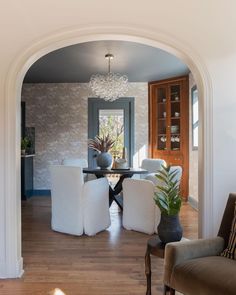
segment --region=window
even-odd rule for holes
[[[191,88],[192,106],[192,146],[193,150],[197,150],[198,148],[198,136],[199,118],[199,108],[198,95],[198,91],[196,86],[195,86]]]
[[[104,133],[104,134],[109,133],[110,136],[116,139],[116,143],[114,147],[111,151],[114,157],[119,157],[123,151],[123,147],[126,147],[129,165],[131,168],[133,164],[134,148],[134,98],[130,97],[126,97],[124,98],[120,98],[113,102],[105,101],[101,99],[97,98],[89,98],[88,103],[88,137],[93,139],[96,135]],[[94,150],[88,149],[88,155],[89,167],[96,167],[96,162],[94,156],[95,155]]]
[[[100,136],[109,134],[112,139],[115,140],[115,143],[110,152],[111,152],[113,158],[122,158],[124,143],[124,109],[99,109],[99,132],[98,132]]]

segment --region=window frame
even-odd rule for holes
[[[198,115],[198,119],[194,124],[193,117],[193,107],[196,102],[198,103],[198,111],[199,109],[199,102],[197,86],[195,84],[191,89],[191,114],[192,136],[192,150],[198,150],[198,145],[194,145],[194,130],[197,128],[199,128],[199,113]],[[194,95],[197,90],[197,97]]]
[[[112,102],[103,100],[104,99],[88,97],[88,138],[94,138],[98,134],[99,130],[99,109],[124,109],[124,120],[125,131],[124,129],[125,135],[125,146],[127,149],[129,165],[131,168],[133,165],[134,150],[134,146],[135,140],[134,142],[135,134],[134,124],[135,108],[135,97],[123,97],[116,100]],[[89,167],[96,167],[96,162],[94,156],[94,151],[88,148],[88,159]]]

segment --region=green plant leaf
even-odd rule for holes
[[[168,184],[168,182],[165,176],[163,176],[159,174],[157,174],[156,177],[158,179],[164,182],[164,183]]]
[[[180,182],[177,178],[179,172],[176,170],[170,171],[170,166],[166,167],[162,165],[161,169],[157,172],[156,177],[158,179],[159,183],[156,187],[156,191],[154,196],[154,200],[157,205],[164,214],[170,215],[174,215],[178,214],[181,206],[182,201],[181,198],[179,188]]]
[[[178,174],[178,171],[174,170],[176,171],[172,171],[169,175],[169,180],[172,181],[173,181],[174,177],[175,179]]]

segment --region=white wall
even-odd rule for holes
[[[25,0],[19,1],[9,0],[0,2],[0,36],[1,40],[0,57],[0,181],[0,212],[10,211],[12,216],[0,214],[0,223],[4,230],[0,232],[0,248],[1,276],[14,276],[19,275],[17,266],[20,262],[19,252],[20,248],[17,226],[19,226],[18,211],[16,204],[17,193],[20,187],[16,179],[20,176],[19,163],[19,151],[16,146],[15,135],[17,123],[14,113],[15,108],[20,109],[19,104],[15,105],[16,92],[20,101],[20,90],[15,88],[20,85],[15,82],[25,62],[29,61],[24,70],[25,72],[35,58],[27,59],[39,50],[44,53],[66,44],[73,44],[73,40],[89,40],[102,39],[105,33],[106,38],[123,39],[130,39],[160,47],[177,53],[178,57],[182,56],[194,74],[202,73],[204,81],[208,79],[200,95],[205,95],[205,114],[214,116],[211,128],[211,119],[205,118],[203,124],[206,136],[204,152],[208,158],[199,157],[202,164],[200,174],[204,172],[205,182],[199,184],[203,186],[204,198],[209,198],[209,208],[206,208],[202,217],[204,226],[209,228],[207,235],[212,235],[211,224],[216,234],[229,191],[236,191],[235,178],[236,156],[235,157],[236,141],[235,129],[236,123],[236,89],[235,85],[236,69],[236,20],[235,16],[236,4],[234,0],[219,1],[207,0],[171,0],[163,1],[159,0],[139,1],[133,0],[107,1],[109,0],[91,1],[44,0],[36,1]],[[206,104],[213,93],[213,108],[208,110],[212,103]],[[208,166],[213,162],[213,170]],[[214,186],[211,191],[211,178]],[[3,265],[7,262],[7,268]],[[203,106],[202,96],[200,98]],[[200,82],[199,75],[197,81]],[[19,135],[17,139],[19,145]]]
[[[193,150],[192,133],[192,102],[191,91],[192,87],[196,85],[196,81],[195,81],[193,76],[191,72],[189,75],[189,196],[189,200],[191,204],[195,207],[197,207],[198,203],[198,150]]]
[[[34,190],[50,189],[50,185],[49,164],[59,164],[65,158],[87,158],[88,122],[88,97],[94,97],[89,87],[88,83],[50,83],[42,84],[24,84],[22,90],[22,100],[26,102],[26,127],[35,127],[36,152],[34,159]],[[148,83],[129,83],[129,89],[127,93],[127,97],[134,97],[135,111],[135,136],[134,157],[133,161],[135,167],[140,166],[142,159],[147,157],[148,139]]]
[[[210,68],[212,73],[212,77],[214,81],[213,94],[214,92],[213,111],[214,127],[213,131],[214,143],[213,141],[214,147],[213,159],[214,167],[214,188],[215,200],[213,208],[216,222],[219,221],[217,217],[222,215],[222,211],[225,205],[225,201],[226,197],[229,192],[236,192],[236,155],[235,151],[236,147],[236,89],[235,85],[236,71],[236,51],[235,53],[229,54],[224,58],[222,55],[218,60],[218,64],[210,64]]]
[[[1,133],[0,140],[0,274],[5,272],[5,255],[2,254],[5,253],[6,246],[4,242],[5,238],[5,229],[6,231],[5,224],[5,189],[4,164],[4,152],[5,147],[4,142],[4,121],[5,117],[4,110],[4,100],[2,99],[4,94],[3,91],[3,79],[1,76],[0,81],[0,135]]]

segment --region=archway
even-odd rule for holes
[[[199,152],[199,194],[201,197],[199,201],[199,236],[206,237],[212,236],[213,232],[212,219],[212,133],[212,115],[211,82],[204,64],[195,52],[185,44],[172,37],[148,30],[141,30],[136,28],[111,26],[104,27],[88,27],[60,32],[46,37],[30,47],[17,58],[13,63],[6,80],[5,90],[6,104],[6,142],[5,147],[6,151],[5,170],[5,200],[3,209],[6,213],[5,220],[5,230],[6,234],[4,243],[5,247],[5,263],[0,277],[19,277],[23,272],[23,261],[21,255],[21,222],[20,199],[20,103],[22,82],[27,71],[32,64],[38,59],[44,55],[54,50],[71,45],[90,41],[107,40],[118,40],[131,41],[160,48],[176,56],[186,63],[192,72],[196,80],[199,92],[200,106],[200,124],[199,129],[200,133]]]

